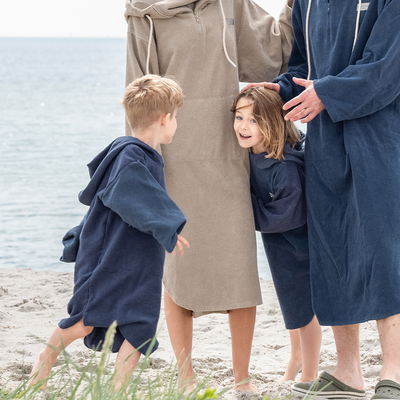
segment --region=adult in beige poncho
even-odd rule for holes
[[[192,247],[181,258],[167,257],[164,276],[166,317],[171,342],[178,360],[181,384],[194,376],[191,361],[193,317],[212,312],[228,312],[232,338],[234,376],[237,388],[241,390],[255,390],[251,383],[237,384],[247,378],[255,320],[256,306],[262,303],[257,267],[254,223],[249,188],[248,152],[239,147],[233,129],[233,116],[229,109],[239,91],[239,81],[246,82],[270,81],[286,69],[292,42],[291,7],[285,7],[278,22],[251,0],[127,0],[125,14],[128,25],[127,83],[147,73],[174,77],[182,87],[185,97],[184,107],[178,113],[178,128],[173,143],[161,149],[165,162],[165,175],[169,194],[189,219],[183,233]]]

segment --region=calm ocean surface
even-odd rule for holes
[[[65,271],[73,271],[73,264],[66,264],[59,261],[62,250],[61,238],[69,228],[79,223],[87,208],[78,202],[77,195],[86,185],[89,179],[86,165],[94,156],[115,138],[124,134],[124,113],[119,101],[124,92],[126,39],[47,39],[0,38],[0,268],[16,267]],[[258,236],[258,257],[260,277],[271,280],[268,265]]]

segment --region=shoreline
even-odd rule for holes
[[[15,388],[25,374],[29,374],[35,359],[59,320],[67,316],[67,304],[72,294],[73,286],[73,273],[19,268],[0,268],[0,355],[0,388]],[[272,282],[260,279],[264,304],[257,307],[256,324],[250,363],[250,372],[253,384],[257,387],[261,394],[273,398],[283,398],[291,394],[290,387],[294,381],[281,382],[290,355],[289,334],[285,328]],[[193,363],[200,380],[213,371],[209,385],[219,390],[233,386],[230,334],[227,314],[209,314],[204,316],[194,319],[193,338]],[[360,340],[361,362],[367,396],[370,397],[377,382],[382,361],[380,343],[375,321],[371,321],[360,325]],[[162,305],[158,330],[159,349],[151,355],[152,364],[143,376],[157,374],[157,368],[167,368],[175,363],[172,348],[170,344]],[[331,327],[322,327],[322,344],[319,371],[332,372],[335,366],[336,358],[335,347]],[[67,352],[78,365],[85,366],[93,352],[84,346],[83,342],[78,340],[67,348]],[[235,391],[229,390],[222,399],[236,399]],[[113,364],[115,355],[110,357]]]

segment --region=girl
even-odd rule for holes
[[[255,87],[244,90],[236,99],[231,109],[235,114],[234,129],[240,146],[250,150],[251,194],[256,230],[262,232],[262,238],[286,328],[291,330],[291,358],[283,380],[294,379],[301,368],[300,382],[310,382],[317,378],[320,346],[321,342],[321,329],[313,311],[311,299],[308,244],[306,220],[306,203],[304,193],[304,154],[303,149],[304,135],[299,132],[292,122],[284,120],[283,102],[276,92],[263,88]],[[297,354],[301,355],[299,360]]]

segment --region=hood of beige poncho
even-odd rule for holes
[[[153,19],[168,19],[183,13],[194,13],[196,20],[197,18],[197,13],[203,9],[209,4],[218,1],[220,5],[221,13],[221,19],[223,23],[223,27],[222,44],[224,53],[227,60],[236,68],[236,64],[231,60],[226,48],[226,19],[222,1],[223,0],[164,0],[160,1],[154,0],[143,1],[127,0],[125,15],[126,21],[130,16],[146,18],[150,21],[149,46],[146,67],[146,73],[149,74],[149,67],[150,53],[151,39],[153,32]]]
[[[138,17],[144,17],[147,15],[154,19],[166,19],[174,17],[178,14],[195,12],[201,10],[209,4],[220,0],[160,0],[162,1],[154,0],[139,1],[131,0],[126,0],[126,6],[125,17],[133,16]]]

